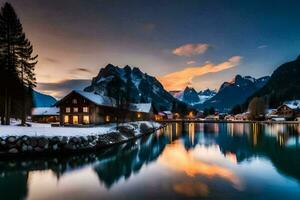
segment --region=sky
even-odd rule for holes
[[[288,0],[277,1],[259,0],[244,1],[224,0],[162,0],[158,1],[126,0],[25,0],[8,0],[14,7],[23,25],[24,31],[34,47],[35,53],[39,55],[36,71],[38,85],[37,89],[41,91],[59,98],[63,95],[63,91],[74,89],[81,89],[89,84],[92,77],[96,76],[100,69],[110,63],[123,67],[127,65],[138,67],[143,71],[158,78],[167,90],[181,90],[188,85],[193,87],[197,90],[202,90],[207,88],[218,89],[224,81],[229,81],[237,74],[259,77],[271,74],[279,65],[296,58],[300,53],[300,7],[298,1]],[[6,1],[0,0],[1,6]]]

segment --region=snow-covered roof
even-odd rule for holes
[[[282,104],[285,105],[294,110],[299,109],[300,109],[300,100],[294,100],[290,101],[287,101]]]
[[[170,115],[173,113],[170,111],[161,111],[165,114]]]
[[[151,103],[141,103],[135,104],[131,103],[129,106],[129,110],[132,111],[138,112],[149,113],[151,110]]]
[[[87,92],[80,90],[74,90],[74,92],[84,97],[97,105],[100,105],[114,107],[116,106],[116,102],[114,98],[108,97],[103,95],[97,94],[91,92]]]
[[[59,108],[55,107],[36,107],[38,108],[33,108],[32,111],[32,116],[54,116],[52,115],[58,116],[60,112]]]

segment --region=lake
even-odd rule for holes
[[[297,199],[300,195],[300,125],[285,124],[209,123],[192,123],[183,125],[178,123],[172,123],[156,133],[125,144],[119,145],[93,153],[87,153],[71,156],[60,156],[48,158],[41,158],[37,160],[21,159],[10,161],[0,161],[0,191],[1,199],[45,199],[49,200],[56,199],[195,199],[203,198],[214,199]]]

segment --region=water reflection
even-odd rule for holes
[[[89,153],[68,157],[63,156],[48,158],[41,158],[37,160],[24,159],[12,161],[0,161],[0,194],[3,199],[50,199],[61,197],[74,199],[75,193],[77,199],[87,198],[91,199],[106,198],[137,198],[137,196],[122,196],[123,192],[133,191],[141,198],[190,198],[197,197],[220,198],[225,197],[229,198],[254,197],[250,195],[265,193],[258,186],[269,189],[265,190],[268,197],[279,197],[275,188],[280,186],[282,194],[289,195],[300,194],[300,173],[299,169],[300,163],[300,147],[299,143],[300,133],[299,125],[275,124],[253,124],[241,123],[225,124],[209,123],[189,124],[173,123],[156,133],[140,139],[95,153]],[[41,185],[49,185],[49,191],[45,190]],[[91,180],[97,180],[97,184]],[[283,188],[289,188],[286,192]],[[261,179],[258,183],[256,179]]]

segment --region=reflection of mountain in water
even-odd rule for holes
[[[110,188],[121,179],[127,179],[134,174],[139,172],[143,166],[155,161],[162,153],[165,149],[166,145],[171,142],[179,139],[185,150],[187,151],[194,148],[199,144],[205,147],[209,147],[218,145],[224,156],[231,154],[235,155],[237,162],[243,162],[257,156],[268,158],[280,173],[294,178],[300,181],[300,171],[298,168],[300,165],[300,145],[299,138],[300,126],[282,125],[266,125],[244,124],[192,124],[194,123],[182,125],[178,123],[172,123],[164,129],[164,133],[153,134],[125,144],[119,145],[113,147],[99,152],[82,154],[74,156],[62,156],[51,158],[41,158],[32,160],[0,161],[0,196],[4,199],[21,199],[27,195],[27,175],[30,171],[51,169],[59,178],[62,174],[91,164],[99,179],[108,188]]]
[[[106,187],[110,188],[113,184],[122,178],[128,179],[133,173],[137,173],[141,169],[143,165],[147,164],[157,159],[164,149],[165,145],[168,143],[167,138],[163,135],[150,135],[149,137],[143,138],[134,142],[128,143],[115,149],[106,156],[104,155],[101,160],[94,168],[100,180],[105,183]]]
[[[234,128],[232,134],[228,131],[228,126],[220,125],[220,129],[219,133],[214,135],[215,141],[219,146],[220,149],[223,153],[225,155],[230,152],[235,154],[238,162],[242,162],[253,157],[260,156],[267,157],[271,161],[278,171],[282,173],[295,178],[300,182],[300,170],[299,172],[300,160],[299,158],[300,154],[300,144],[298,132],[297,127],[288,125],[282,125],[279,130],[285,130],[284,133],[273,131],[273,136],[267,134],[268,129],[270,125],[261,126],[257,125],[251,125],[253,126],[237,124],[237,126],[245,126],[249,130],[244,130],[244,134],[236,133]],[[295,146],[288,146],[288,141],[290,140],[294,141]],[[245,134],[250,133],[252,134]]]
[[[207,147],[217,144],[224,156],[231,152],[236,155],[237,162],[242,162],[258,156],[267,158],[271,161],[278,171],[284,174],[295,178],[300,182],[300,171],[298,168],[300,165],[300,141],[299,137],[300,131],[299,126],[284,124],[267,125],[247,124],[216,124],[212,123],[204,124],[184,124],[183,128],[180,124],[172,125],[172,129],[167,129],[168,131],[172,131],[172,133],[167,133],[168,136],[173,135],[178,135],[178,130],[180,130],[180,138],[186,150],[193,149],[198,143]],[[289,141],[293,141],[294,146],[290,146]]]

